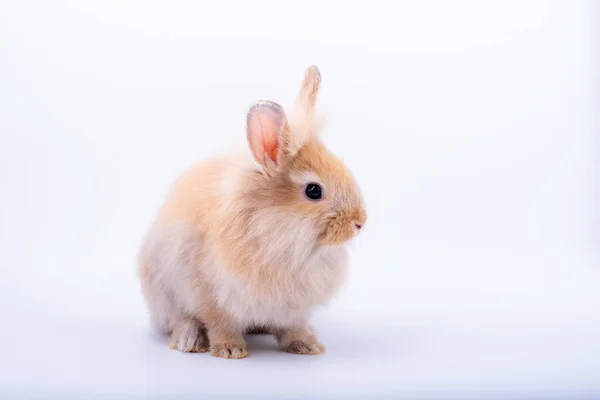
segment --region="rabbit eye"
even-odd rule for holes
[[[322,197],[322,187],[319,185],[315,183],[311,183],[306,186],[305,193],[308,198],[312,200],[320,200]]]

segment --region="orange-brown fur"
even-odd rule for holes
[[[183,351],[205,351],[209,348],[214,357],[242,358],[248,355],[242,334],[255,325],[273,331],[283,351],[306,354],[318,354],[324,350],[308,325],[311,310],[317,305],[326,303],[344,280],[347,257],[344,243],[353,238],[366,220],[362,197],[351,173],[318,139],[319,126],[315,118],[315,103],[320,81],[318,69],[308,68],[292,114],[286,116],[279,105],[264,102],[252,107],[248,117],[248,140],[255,162],[247,154],[227,155],[199,163],[188,170],[175,182],[145,240],[140,253],[139,273],[145,298],[155,325],[171,337],[170,346]],[[311,201],[303,194],[307,181],[318,180],[325,190],[321,201]]]

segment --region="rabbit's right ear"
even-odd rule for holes
[[[321,83],[321,74],[317,66],[313,65],[308,67],[305,71],[301,86],[296,99],[296,108],[305,114],[305,117],[309,118],[313,116],[316,106],[317,98]]]
[[[247,138],[250,149],[254,158],[261,166],[266,167],[272,164],[279,165],[283,151],[284,141],[284,137],[287,122],[285,112],[281,106],[271,101],[260,101],[253,104],[250,108],[247,114]]]
[[[288,151],[292,154],[296,153],[304,144],[312,138],[318,135],[324,126],[325,120],[316,115],[316,107],[317,99],[321,83],[321,74],[319,70],[316,66],[312,65],[305,70],[304,76],[294,105],[288,117],[288,123],[290,127],[290,132]]]

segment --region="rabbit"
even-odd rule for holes
[[[309,324],[310,313],[315,307],[326,304],[344,281],[348,263],[347,243],[359,233],[367,219],[363,197],[351,172],[320,140],[325,120],[317,116],[316,103],[322,75],[315,65],[306,69],[295,103],[288,114],[279,104],[271,101],[257,101],[247,110],[246,137],[249,150],[222,155],[198,163],[182,173],[173,185],[142,243],[138,259],[138,271],[144,298],[154,327],[169,338],[169,347],[184,352],[208,352],[217,357],[239,359],[249,355],[243,335],[247,333],[269,332],[274,335],[281,350],[291,353],[316,355],[326,351]]]

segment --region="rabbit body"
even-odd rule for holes
[[[243,334],[256,327],[262,327],[275,335],[282,350],[302,354],[320,354],[324,349],[307,323],[314,306],[326,304],[343,282],[348,262],[346,242],[356,235],[366,218],[362,199],[352,176],[342,163],[317,139],[312,105],[320,79],[318,69],[308,69],[293,116],[287,116],[277,104],[262,102],[249,111],[247,133],[251,152],[239,152],[200,162],[184,172],[174,184],[143,241],[139,256],[138,270],[143,292],[154,327],[170,337],[170,347],[187,352],[209,352],[216,357],[242,358],[248,355]],[[318,200],[306,199],[305,188],[318,182],[324,192]]]

